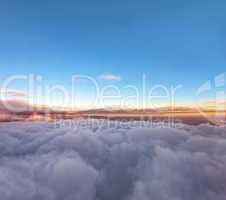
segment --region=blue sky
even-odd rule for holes
[[[129,84],[141,88],[141,80],[143,72],[147,75],[148,88],[158,83],[167,86],[183,85],[183,89],[179,94],[179,101],[190,101],[198,87],[206,81],[225,71],[226,67],[226,0],[192,0],[188,1],[182,0],[144,0],[126,1],[116,0],[112,1],[104,0],[93,1],[89,0],[41,0],[37,1],[29,0],[0,0],[0,85],[8,75],[33,73],[43,76],[47,85],[61,84],[70,89],[71,76],[75,74],[88,75],[97,78],[102,87],[113,83],[120,87]],[[121,77],[121,81],[108,81],[98,79],[102,75],[113,75]],[[13,85],[14,89],[24,89],[23,84],[18,83]],[[89,90],[83,94],[88,98]]]

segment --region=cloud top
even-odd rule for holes
[[[225,200],[226,196],[226,128],[206,125],[196,126],[184,126],[180,128],[140,128],[127,126],[126,121],[123,127],[113,127],[111,122],[105,121],[100,127],[97,119],[96,124],[90,124],[85,120],[80,120],[81,125],[74,128],[66,127],[55,128],[54,124],[42,122],[16,122],[8,124],[0,124],[0,189],[1,199],[8,200],[79,200],[83,199],[90,200],[135,200],[139,199],[144,200],[154,199],[159,200]]]

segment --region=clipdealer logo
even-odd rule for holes
[[[196,93],[196,99],[195,103],[200,113],[211,122],[218,125],[223,124],[221,123],[225,124],[226,120],[226,112],[225,114],[226,108],[226,72],[225,72],[216,76],[211,80],[206,81],[206,82],[199,87]],[[200,99],[202,95],[214,95],[213,99],[205,104],[204,106],[203,103]],[[208,109],[210,113],[207,112]]]

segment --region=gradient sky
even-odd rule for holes
[[[120,87],[129,84],[141,88],[142,82],[142,74],[146,73],[148,88],[158,83],[168,87],[182,84],[184,89],[179,92],[178,100],[182,102],[191,101],[197,88],[205,82],[226,71],[226,0],[220,0],[142,0],[126,1],[116,0],[112,1],[104,0],[60,0],[0,0],[0,85],[9,75],[34,73],[42,76],[46,85],[60,84],[70,89],[71,76],[75,74],[88,75],[97,79],[102,87],[113,83]],[[108,81],[97,78],[104,75],[111,75],[118,76],[122,80]],[[20,90],[25,88],[24,84],[14,83],[11,88]],[[84,100],[89,96],[88,86],[83,92]]]

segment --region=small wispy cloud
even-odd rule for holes
[[[121,79],[121,77],[119,76],[114,75],[110,74],[106,74],[99,76],[100,79],[108,81],[120,81]]]
[[[0,94],[3,95],[5,95],[17,96],[24,97],[29,95],[26,93],[26,92],[18,90],[12,89],[0,89]]]

